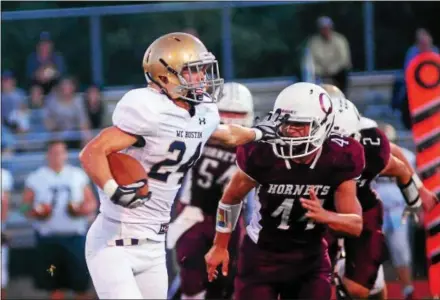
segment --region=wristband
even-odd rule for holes
[[[413,178],[411,178],[409,182],[404,185],[400,185],[399,183],[399,187],[403,195],[408,206],[413,207],[417,207],[421,206],[421,201],[419,193],[419,190]]]
[[[114,179],[110,179],[104,184],[103,188],[103,192],[110,198],[112,197],[118,188],[119,186]]]
[[[418,173],[414,173],[412,176],[412,180],[413,180],[418,190],[419,189],[424,186],[423,185],[423,183],[422,182],[417,174]]]
[[[255,133],[255,137],[254,141],[256,141],[260,140],[263,136],[263,132],[259,129],[255,128],[251,128],[254,132]]]
[[[231,205],[220,202],[218,206],[217,212],[216,225],[216,231],[224,233],[231,233],[235,228],[239,219],[242,206],[242,202],[236,205]]]

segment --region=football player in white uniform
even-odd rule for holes
[[[13,187],[13,178],[11,174],[8,170],[2,168],[1,171],[1,220],[2,224],[1,243],[1,299],[5,299],[6,295],[6,290],[8,282],[9,277],[8,270],[8,252],[9,250],[7,242],[7,238],[3,231],[7,217],[8,212],[9,200],[10,193]]]
[[[51,299],[64,299],[64,289],[73,290],[78,298],[84,299],[89,297],[88,292],[90,285],[90,279],[87,273],[87,266],[84,258],[85,244],[85,238],[89,223],[88,217],[96,212],[97,202],[89,183],[89,179],[81,168],[67,164],[67,152],[66,143],[59,141],[51,141],[48,146],[47,157],[47,164],[30,173],[25,182],[22,210],[32,221],[32,225],[36,232],[35,287],[51,292]]]
[[[143,67],[148,83],[148,87],[131,90],[124,95],[113,112],[113,126],[105,129],[82,150],[80,157],[83,167],[100,189],[100,214],[89,231],[86,244],[86,257],[89,270],[99,298],[138,299],[165,299],[167,295],[168,278],[166,269],[164,240],[170,218],[170,211],[185,174],[199,158],[208,139],[232,147],[255,140],[275,137],[275,122],[269,120],[252,129],[234,125],[219,125],[220,119],[216,102],[224,82],[220,76],[216,58],[197,37],[184,33],[170,33],[155,40],[146,51],[143,60]],[[134,157],[143,165],[149,176],[148,183],[141,182],[127,186],[118,186],[110,172],[107,155],[119,151]],[[151,194],[143,198],[136,192],[147,183]]]

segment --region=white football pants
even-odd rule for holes
[[[100,213],[88,231],[86,242],[86,259],[88,268],[97,294],[100,299],[167,299],[168,277],[166,265],[166,255],[164,242],[157,242],[149,240],[145,244],[130,246],[109,246],[107,242],[120,238],[122,223],[111,221],[105,218]]]
[[[9,274],[8,269],[8,265],[9,249],[6,245],[2,245],[1,248],[1,288],[6,288],[8,284]]]

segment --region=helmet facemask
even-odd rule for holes
[[[270,142],[272,145],[274,153],[277,157],[285,159],[292,159],[305,157],[314,153],[321,147],[328,136],[334,122],[328,123],[327,117],[320,122],[316,117],[289,117],[286,121],[281,124],[278,130],[278,134],[279,138],[277,140]],[[303,132],[297,136],[291,136],[286,133],[285,126],[292,126],[295,128],[299,128],[303,127]],[[299,129],[295,130],[299,132]]]
[[[203,59],[195,61],[191,61],[183,64],[181,68],[180,72],[171,68],[162,58],[160,61],[167,69],[171,73],[177,78],[178,84],[172,88],[171,94],[177,94],[178,98],[195,103],[196,104],[204,102],[213,103],[217,102],[223,86],[224,81],[220,76],[219,66],[215,56],[208,52],[202,55]],[[183,73],[189,74],[186,77]],[[200,77],[198,81],[196,77]],[[208,97],[209,101],[205,101]]]

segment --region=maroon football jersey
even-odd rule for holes
[[[190,172],[189,181],[185,187],[189,191],[184,191],[184,196],[185,200],[189,200],[191,205],[201,208],[204,213],[210,215],[215,216],[217,211],[217,207],[223,193],[225,187],[237,169],[236,160],[235,148],[225,148],[218,145],[211,145],[207,144],[204,148],[202,155],[197,161]]]
[[[377,194],[371,186],[371,182],[375,179],[386,166],[390,157],[390,144],[385,134],[377,128],[368,128],[360,131],[361,135],[361,143],[364,148],[366,166],[365,167],[360,178],[357,183],[358,190],[357,195],[364,211],[366,211],[373,207],[379,199]]]
[[[275,156],[271,144],[254,142],[237,148],[237,163],[241,170],[259,183],[256,200],[256,206],[254,210],[251,222],[247,229],[249,237],[262,248],[274,251],[288,251],[297,246],[313,242],[320,243],[326,226],[319,224],[315,224],[304,216],[306,211],[299,201],[300,197],[309,198],[309,187],[314,186],[318,197],[326,208],[333,207],[334,192],[342,182],[354,179],[360,176],[364,167],[364,158],[363,147],[355,139],[336,136],[331,136],[323,145],[313,168],[310,167],[314,164],[298,164],[289,159],[291,169],[286,166],[286,161]]]

